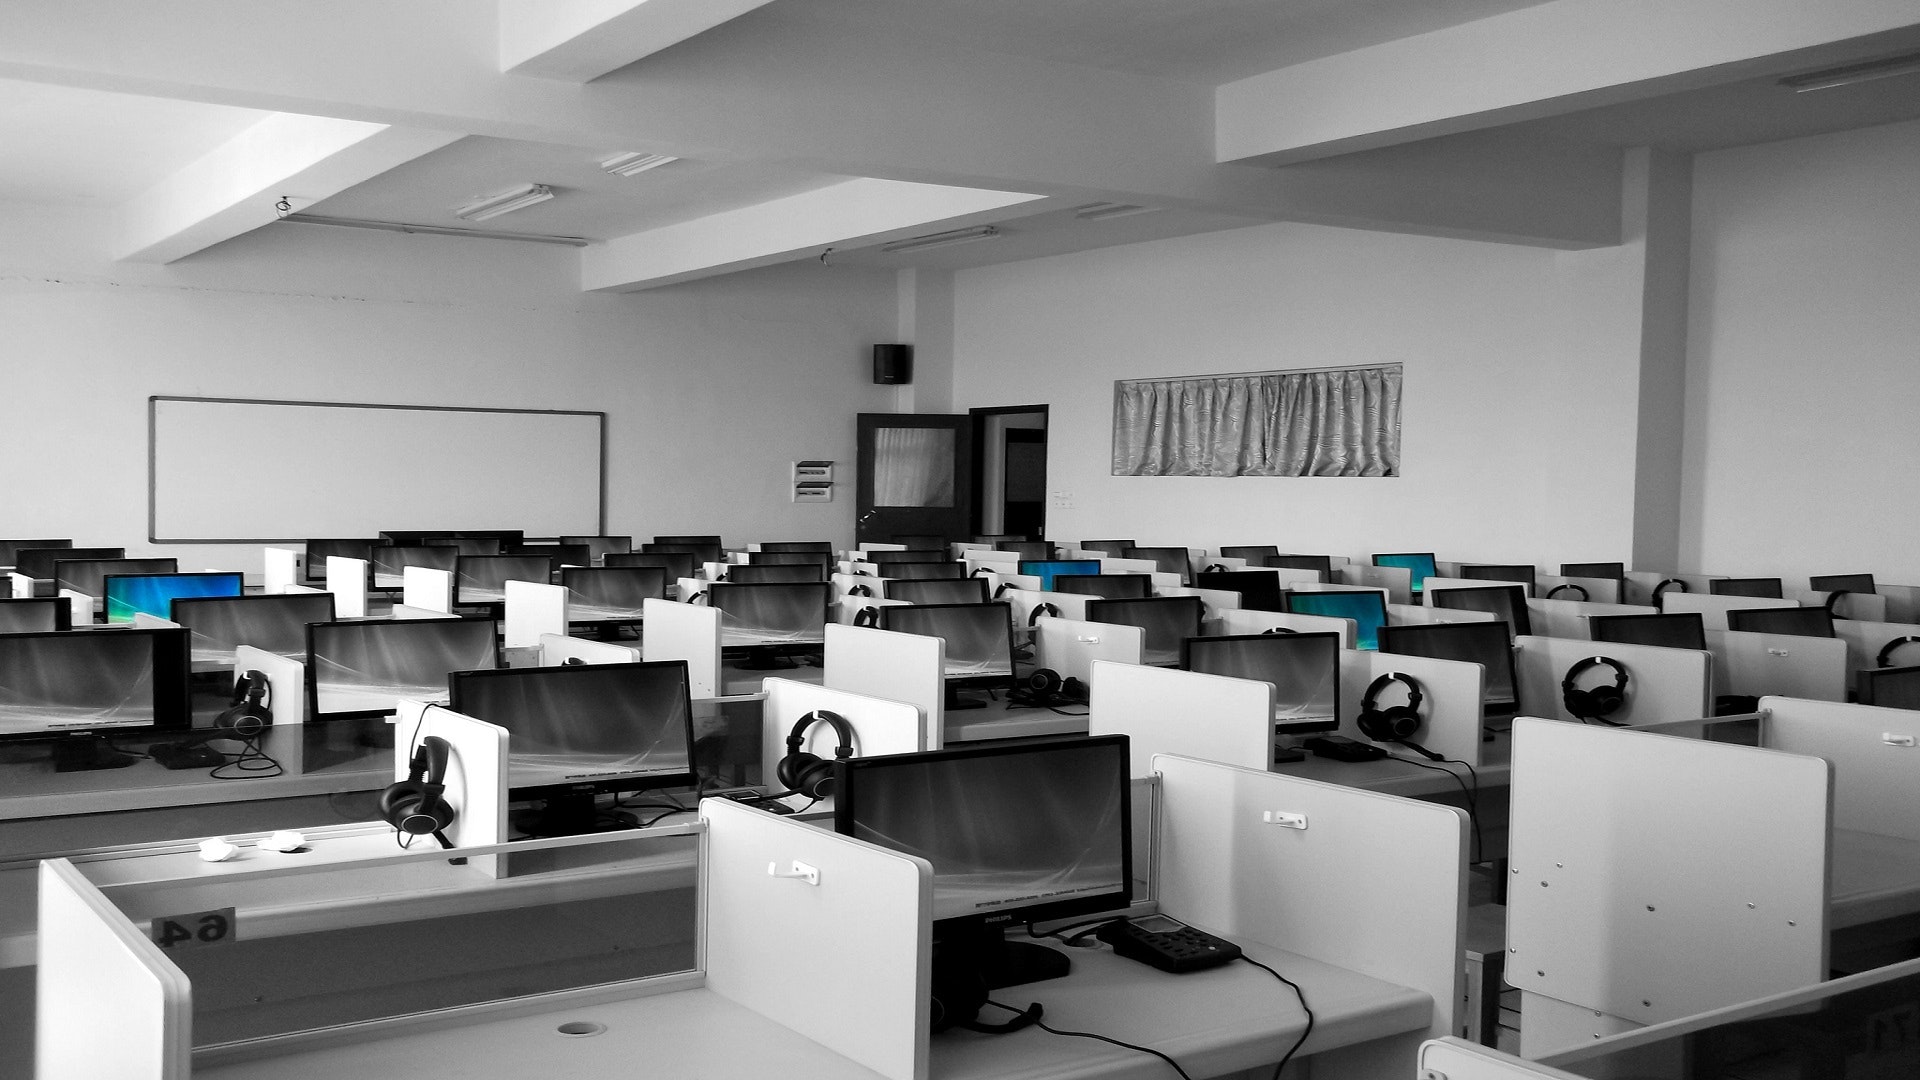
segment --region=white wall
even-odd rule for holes
[[[0,486],[0,536],[52,535],[181,555],[184,565],[259,569],[258,547],[158,549],[146,543],[147,397],[153,394],[595,410],[608,412],[608,528],[616,534],[719,532],[731,542],[765,539],[852,539],[852,492],[830,504],[797,506],[789,500],[789,461],[812,457],[854,462],[854,412],[889,410],[892,395],[870,383],[871,344],[895,336],[892,274],[806,263],[625,296],[581,295],[573,248],[286,225],[272,226],[168,267],[124,266],[98,259],[104,224],[85,208],[0,206],[1,452],[8,465]]]
[[[1640,278],[1627,249],[1564,252],[1284,223],[959,272],[956,278],[956,407],[1049,403],[1049,487],[1072,493],[1073,509],[1048,509],[1048,532],[1054,540],[1122,536],[1150,544],[1279,544],[1284,549],[1352,555],[1395,550],[1433,550],[1443,559],[1535,562],[1627,559],[1631,544]],[[1110,476],[1112,384],[1115,379],[1386,362],[1405,365],[1401,478],[1155,478]]]
[[[1808,574],[1872,571],[1881,582],[1920,583],[1920,502],[1913,498],[1920,462],[1920,180],[1920,121],[1706,154],[1696,158],[1685,497],[1681,552],[1687,568],[1740,576],[1783,576],[1790,587],[1804,587]]]

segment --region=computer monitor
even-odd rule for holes
[[[1396,625],[1381,628],[1380,651],[1384,653],[1477,663],[1485,669],[1483,684],[1483,715],[1490,717],[1513,715],[1519,708],[1518,685],[1513,647],[1506,627],[1499,622],[1460,622]]]
[[[888,579],[881,582],[881,594],[884,598],[914,604],[985,604],[991,599],[986,579],[977,577],[932,579]]]
[[[1004,927],[1067,918],[1126,908],[1132,902],[1131,815],[1127,737],[1108,735],[1053,741],[1030,740],[910,754],[853,758],[836,762],[835,830],[841,833],[926,859],[933,867],[932,901],[935,983],[999,988],[1065,975],[1070,966],[1065,955],[1047,947],[1004,940]]]
[[[76,547],[68,545],[62,547],[44,548],[20,548],[15,553],[15,572],[36,579],[51,579],[55,577],[55,564],[60,561],[83,560],[112,560],[125,558],[125,549],[118,547]]]
[[[687,663],[678,660],[453,672],[450,680],[451,708],[509,731],[507,780],[511,802],[539,801],[541,807],[513,817],[515,831],[534,836],[569,835],[636,826],[633,816],[597,809],[595,796],[696,785],[692,751],[694,736]]]
[[[1339,722],[1339,633],[1273,633],[1190,638],[1184,644],[1181,667],[1186,670],[1271,683],[1275,689],[1275,731],[1287,735],[1337,730]]]
[[[432,538],[431,543],[439,545],[452,545],[462,556],[490,556],[504,554],[510,546],[517,552],[524,545],[520,542],[504,540],[498,537],[473,537],[451,536],[442,538]]]
[[[1778,578],[1716,578],[1708,580],[1710,595],[1729,595],[1776,599],[1783,599],[1783,581]]]
[[[105,621],[109,623],[131,623],[137,613],[171,621],[172,604],[176,599],[199,597],[237,597],[243,594],[243,575],[238,572],[200,572],[196,573],[128,574],[108,574],[102,580]]]
[[[36,598],[20,598],[0,597],[0,634],[43,632],[71,629],[71,605],[63,598],[54,597]]]
[[[524,556],[546,556],[556,568],[563,565],[582,566],[594,565],[591,548],[584,544],[568,544],[537,542],[533,543],[523,542],[508,545],[504,554]]]
[[[1265,559],[1280,555],[1276,545],[1240,545],[1238,546],[1222,546],[1219,550],[1222,557],[1243,559],[1250,566],[1256,567],[1265,565]]]
[[[815,552],[756,551],[747,553],[747,566],[798,566],[815,568],[821,576],[814,580],[827,580],[833,571],[835,563],[831,554]]]
[[[305,546],[303,577],[309,584],[324,584],[326,580],[326,561],[328,557],[339,557],[365,560],[371,564],[373,547],[378,546],[376,541],[369,539],[308,539]]]
[[[342,621],[310,624],[307,629],[309,716],[317,720],[380,716],[395,713],[399,698],[446,702],[449,672],[498,667],[497,622],[492,619],[443,619]]]
[[[1123,557],[1122,553],[1126,550],[1137,546],[1137,541],[1129,539],[1110,539],[1106,540],[1082,540],[1078,546],[1080,550],[1095,551],[1116,558]]]
[[[685,552],[644,552],[623,554],[614,553],[605,557],[604,564],[607,568],[622,567],[657,567],[665,570],[670,585],[681,579],[694,577],[697,569],[693,555]]]
[[[1287,611],[1291,613],[1348,619],[1356,624],[1355,644],[1357,649],[1372,650],[1378,649],[1378,630],[1387,623],[1385,590],[1365,589],[1326,591],[1291,591],[1286,594]]]
[[[1181,586],[1190,584],[1190,553],[1185,547],[1133,547],[1126,550],[1121,557],[1128,559],[1153,561],[1158,571],[1178,575]]]
[[[1086,603],[1086,616],[1089,621],[1138,626],[1143,630],[1143,663],[1152,666],[1174,667],[1180,662],[1182,642],[1203,632],[1204,604],[1198,596],[1177,596],[1136,599],[1089,599]]]
[[[730,564],[724,572],[724,581],[742,583],[799,582],[822,582],[828,580],[825,567],[815,563],[799,563],[795,564]]]
[[[105,740],[110,733],[186,730],[191,725],[186,630],[171,628],[130,628],[113,631],[51,631],[0,635],[0,740],[54,740],[55,771],[81,771],[129,766],[136,759],[116,752]]]
[[[1056,574],[1053,591],[1072,594],[1093,596],[1111,599],[1133,599],[1146,598],[1153,595],[1152,579],[1150,574]]]
[[[945,642],[944,679],[948,709],[985,705],[980,699],[960,697],[960,691],[1012,690],[1014,683],[1013,650],[1010,606],[1004,602],[887,606],[879,607],[879,629],[942,638]]]
[[[1875,580],[1871,573],[1856,574],[1815,575],[1809,578],[1810,588],[1815,591],[1828,592],[1842,592],[1872,594],[1876,592]]]
[[[1726,612],[1729,631],[1733,631],[1829,638],[1835,637],[1832,613],[1822,607],[1782,607],[1756,609],[1736,608]]]
[[[105,578],[110,575],[149,575],[170,574],[178,572],[177,558],[120,558],[60,560],[54,563],[55,588],[70,589],[98,598],[103,596],[105,589]]]
[[[1531,635],[1530,611],[1527,604],[1527,588],[1518,584],[1436,589],[1428,593],[1430,606],[1455,610],[1473,610],[1492,613],[1496,621],[1505,621],[1512,636]]]
[[[233,665],[237,648],[244,645],[302,661],[306,659],[308,624],[335,621],[335,596],[329,592],[216,597],[182,597],[173,599],[168,617],[190,631],[190,661],[202,670]]]
[[[1372,559],[1373,566],[1404,568],[1410,570],[1411,592],[1416,595],[1423,593],[1425,578],[1438,575],[1434,553],[1399,553],[1373,554]]]
[[[1240,606],[1244,609],[1279,612],[1284,610],[1284,593],[1277,575],[1269,570],[1244,570],[1202,572],[1195,577],[1195,587],[1232,592],[1240,595]]]
[[[1589,616],[1587,620],[1590,638],[1597,642],[1634,644],[1705,651],[1707,647],[1703,618],[1699,612],[1674,613],[1606,615]]]
[[[1459,576],[1467,579],[1512,582],[1525,583],[1525,596],[1531,597],[1535,591],[1536,571],[1535,566],[1520,564],[1463,564],[1459,569]]]
[[[602,566],[606,555],[610,554],[631,552],[633,538],[625,536],[565,535],[558,538],[562,546],[580,546],[586,548],[592,566]]]
[[[1564,577],[1579,577],[1609,579],[1624,582],[1626,570],[1623,562],[1585,562],[1583,563],[1560,563],[1560,575]]]
[[[969,576],[966,565],[960,562],[929,562],[925,563],[891,563],[884,566],[884,576],[889,579],[906,580],[956,579]]]
[[[763,542],[758,545],[758,550],[765,552],[808,553],[833,554],[834,550],[831,541],[782,541],[780,542]]]
[[[944,563],[954,561],[948,551],[933,549],[908,549],[902,550],[880,549],[864,551],[860,556],[860,560],[878,566],[888,566],[896,564],[927,563]]]
[[[1319,583],[1324,584],[1332,583],[1332,557],[1325,555],[1295,554],[1283,554],[1267,557],[1264,561],[1265,567],[1311,571],[1317,573]]]
[[[717,548],[723,546],[723,540],[721,536],[716,534],[685,534],[681,535],[657,535],[652,538],[652,543],[669,545],[682,544],[709,545]]]
[[[506,599],[505,586],[509,580],[551,585],[555,564],[551,557],[541,554],[458,556],[455,561],[453,585],[453,602],[458,605],[486,605],[503,603]]]
[[[493,553],[498,553],[505,545],[525,540],[524,530],[381,530],[378,543],[393,546],[426,546],[435,545],[458,546],[454,541],[462,539],[481,539],[494,541]],[[476,547],[473,553],[488,553]]]
[[[385,546],[372,548],[372,587],[380,589],[397,589],[402,587],[404,568],[411,566],[454,572],[460,555],[458,548],[450,544],[409,546]]]
[[[1042,540],[1000,540],[994,542],[994,550],[1016,554],[1019,560],[1044,561],[1056,558],[1057,552],[1055,546],[1050,542]]]
[[[1856,693],[1859,704],[1884,707],[1920,710],[1920,666],[1863,669],[1857,673]]]
[[[824,630],[832,597],[832,586],[827,583],[783,583],[739,584],[728,582],[710,584],[707,589],[708,604],[721,612],[721,643],[725,654],[746,658],[752,667],[771,666],[775,656],[819,655],[824,639]]]
[[[560,570],[561,583],[568,591],[568,618],[570,622],[582,624],[632,624],[642,621],[644,601],[648,599],[665,599],[668,582],[667,571],[658,566],[565,567]]]
[[[710,542],[698,541],[656,541],[642,545],[641,550],[646,553],[679,552],[693,555],[697,563],[721,562],[725,557],[722,545],[717,541]]]
[[[0,539],[0,567],[13,567],[17,565],[17,553],[24,549],[51,549],[62,548],[71,549],[74,542],[70,539]]]
[[[1053,591],[1055,576],[1063,574],[1096,575],[1100,573],[1101,566],[1098,560],[1034,560],[1022,559],[1017,562],[1017,574],[1038,577],[1042,591]]]

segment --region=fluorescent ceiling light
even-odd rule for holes
[[[600,162],[600,167],[607,173],[624,177],[629,177],[682,159],[672,156],[634,152],[627,152],[610,157]]]
[[[1778,84],[1798,92],[1802,92],[1846,86],[1882,78],[1920,72],[1920,53],[1910,53],[1843,65],[1780,78]]]
[[[282,222],[322,225],[427,235],[448,236],[554,244],[585,248],[591,243],[587,238],[533,233],[493,231],[364,219],[335,217],[288,212],[277,219]]]
[[[492,195],[477,199],[456,209],[456,216],[464,220],[482,221],[554,199],[555,195],[553,189],[543,184],[529,183]]]
[[[927,249],[988,239],[1001,235],[996,226],[984,225],[890,242],[882,245],[881,251],[889,253]]]
[[[1101,220],[1129,216],[1142,213],[1153,212],[1159,208],[1141,205],[1109,202],[1088,204],[1074,209],[1074,216],[1080,220]]]

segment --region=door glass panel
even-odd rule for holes
[[[874,432],[873,505],[877,507],[954,507],[955,432],[948,428],[880,428]]]

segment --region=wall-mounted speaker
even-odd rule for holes
[[[912,376],[913,345],[908,344],[885,343],[873,345],[873,383],[883,385],[911,384]]]

